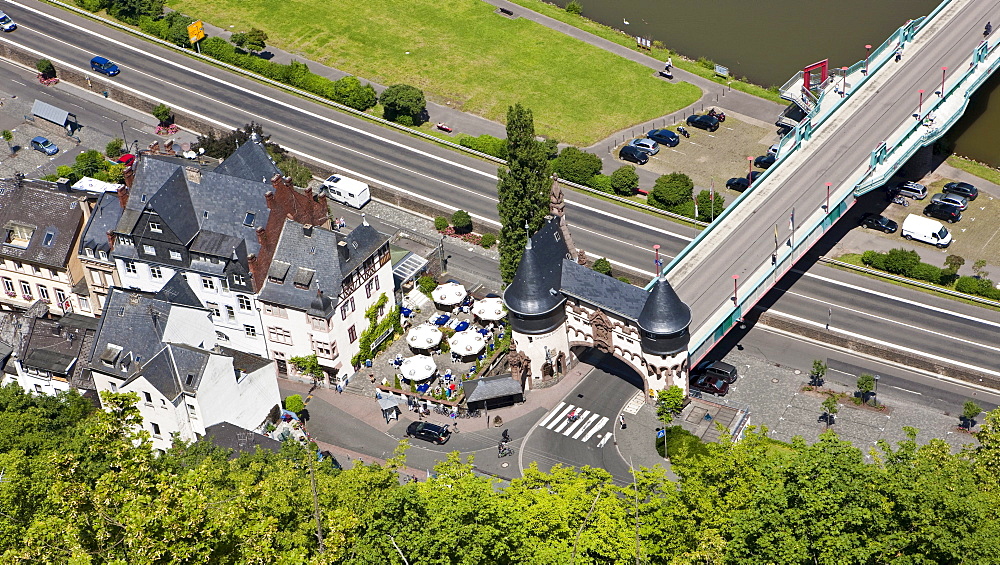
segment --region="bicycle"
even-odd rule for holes
[[[502,458],[507,456],[511,456],[514,454],[514,450],[508,446],[504,445],[505,446],[500,447],[498,451],[498,458]]]

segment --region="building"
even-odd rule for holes
[[[22,389],[40,394],[54,394],[72,389],[84,393],[94,388],[85,371],[86,359],[92,345],[98,323],[93,317],[70,313],[57,320],[46,317],[42,311],[23,314],[5,313],[0,321],[0,334],[3,340],[11,345],[12,355],[5,368],[3,383],[16,382]]]
[[[97,391],[134,392],[139,398],[138,407],[155,449],[164,450],[171,446],[173,434],[186,441],[195,441],[205,435],[207,427],[224,421],[249,430],[261,425],[275,406],[281,404],[273,362],[265,358],[219,345],[212,312],[200,306],[200,300],[178,273],[156,294],[112,287],[88,360],[91,376]]]
[[[283,177],[259,141],[249,141],[237,149],[234,154],[213,169],[177,157],[151,154],[143,154],[126,174],[127,188],[118,191],[123,214],[112,232],[111,254],[122,287],[156,292],[178,272],[183,275],[203,305],[209,309],[222,341],[232,348],[268,355],[254,294],[262,287],[286,216],[311,225],[329,225],[326,197],[295,189],[289,180]]]
[[[564,372],[575,363],[581,348],[592,348],[615,357],[629,365],[642,378],[645,391],[653,392],[677,385],[687,392],[689,324],[691,320],[691,310],[678,297],[664,276],[655,280],[651,290],[647,291],[590,269],[573,259],[579,255],[573,246],[564,215],[561,188],[553,182],[549,216],[539,230],[530,238],[512,282],[505,290],[504,297],[512,330],[512,351],[508,358],[513,378],[528,387]]]
[[[93,306],[86,296],[73,296],[74,287],[85,288],[82,267],[75,252],[80,234],[89,212],[85,196],[66,190],[52,182],[17,179],[0,179],[0,225],[3,229],[3,242],[0,246],[0,309],[22,312],[38,300],[51,305],[56,313],[75,312],[87,315],[93,315]]]
[[[377,231],[365,221],[347,235],[327,229],[306,225],[286,219],[264,284],[257,298],[261,304],[264,329],[270,351],[279,375],[297,374],[287,361],[293,357],[314,354],[330,378],[346,368],[351,373],[350,361],[359,350],[359,337],[371,324],[364,314],[381,300],[383,305],[377,313],[378,321],[394,306],[392,269],[389,251],[389,237]]]
[[[117,192],[104,192],[98,196],[96,203],[84,228],[77,251],[77,256],[82,266],[86,285],[85,295],[95,315],[101,315],[105,301],[111,287],[121,285],[111,252],[113,240],[111,235],[122,215],[122,208]]]

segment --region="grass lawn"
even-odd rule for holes
[[[1000,184],[1000,170],[967,158],[952,155],[947,158],[947,163],[956,168],[984,179],[995,184]]]
[[[702,92],[692,84],[671,84],[654,77],[652,70],[521,18],[511,20],[494,13],[492,6],[479,0],[411,0],[404,2],[382,0],[331,2],[319,0],[217,0],[208,3],[194,0],[169,0],[169,7],[226,29],[247,30],[252,26],[266,31],[271,45],[381,84],[407,83],[422,89],[429,100],[503,122],[508,106],[518,101],[533,111],[537,133],[585,147],[623,128],[664,115],[696,102]]]

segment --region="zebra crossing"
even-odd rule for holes
[[[549,412],[538,425],[554,432],[586,443],[596,436],[601,439],[599,446],[603,446],[614,432],[609,430],[605,435],[601,433],[611,418],[580,408],[578,412],[580,416],[573,421],[568,420],[569,413],[578,407],[562,402]]]

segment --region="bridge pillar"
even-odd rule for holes
[[[915,154],[901,167],[900,172],[903,175],[910,178],[918,179],[924,176],[933,170],[934,166],[933,159],[933,144],[919,148]]]

